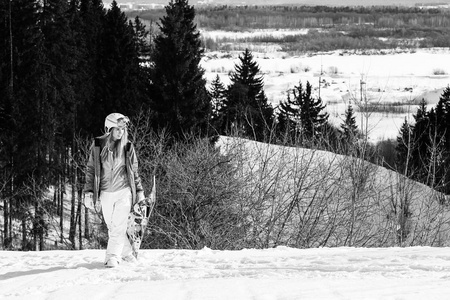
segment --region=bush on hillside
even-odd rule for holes
[[[357,156],[345,156],[323,151],[298,147],[277,146],[238,138],[220,137],[215,147],[208,139],[191,136],[184,142],[169,146],[167,135],[150,132],[146,135],[136,136],[136,144],[141,160],[142,176],[149,179],[155,172],[157,180],[157,204],[149,226],[149,233],[143,244],[143,248],[169,248],[200,249],[206,246],[213,249],[267,248],[282,245],[299,248],[340,246],[377,247],[418,245],[440,246],[445,245],[450,233],[445,224],[449,218],[448,212],[438,203],[439,194],[428,188],[391,171],[358,158],[362,150],[352,152]]]

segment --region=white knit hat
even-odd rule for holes
[[[105,131],[108,132],[114,127],[122,128],[126,127],[127,123],[129,122],[129,118],[119,113],[110,113],[105,119]]]

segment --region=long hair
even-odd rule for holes
[[[123,134],[120,140],[116,140],[114,143],[113,149],[113,157],[115,158],[122,157],[126,144],[127,146],[128,140],[128,134],[127,127],[125,127],[124,130]],[[107,141],[111,142],[112,140],[112,135],[111,133]]]
[[[112,150],[114,159],[115,159],[122,156],[126,145],[127,145],[128,141],[128,132],[126,126],[125,128],[121,139],[114,141],[113,148]],[[107,144],[105,145],[104,149],[101,150],[101,155],[100,155],[103,161],[107,159],[108,148],[110,143],[112,142],[112,136],[111,132],[112,128],[111,127],[110,131],[105,133],[101,138],[108,136],[107,140]]]

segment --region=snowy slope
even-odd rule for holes
[[[24,252],[0,251],[0,299],[90,299],[166,299],[170,300],[207,299],[236,299],[240,300],[253,299],[269,300],[276,299],[394,299],[420,300],[447,299],[450,292],[450,248],[412,247],[408,248],[326,248],[301,250],[283,247],[265,250],[215,251],[206,248],[199,250],[143,250],[137,265],[121,265],[115,269],[106,269],[102,265],[104,250]]]
[[[256,216],[263,224],[271,224],[259,238],[270,241],[269,246],[280,244],[300,248],[307,248],[321,246],[341,246],[349,238],[348,232],[351,222],[358,227],[358,232],[353,238],[361,242],[351,246],[370,246],[374,247],[399,245],[396,238],[401,225],[408,233],[402,245],[417,246],[449,246],[450,236],[450,216],[449,209],[439,204],[442,195],[422,184],[406,178],[394,171],[354,158],[324,151],[267,144],[249,140],[221,136],[216,145],[225,153],[233,153],[235,160],[241,171],[240,175],[248,185],[242,197],[253,198],[256,205],[262,200],[264,213]],[[400,207],[405,201],[409,202],[409,216],[406,224],[401,223]],[[287,220],[284,214],[291,206],[293,202],[298,208]],[[350,211],[355,211],[358,220],[352,220]],[[300,240],[307,236],[309,240],[306,244]]]

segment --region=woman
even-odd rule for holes
[[[105,260],[105,267],[115,267],[123,260],[130,262],[136,262],[136,258],[132,254],[132,249],[126,234],[128,216],[132,205],[145,197],[138,170],[138,160],[133,146],[128,140],[127,124],[130,119],[119,113],[112,113],[105,118],[105,135],[95,138],[91,150],[86,172],[85,197],[85,203],[87,207],[101,207],[102,213],[108,229],[108,242]]]

